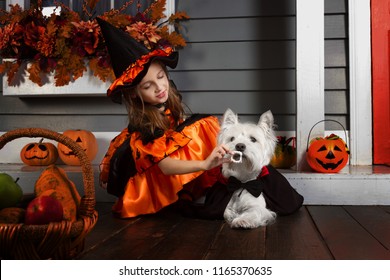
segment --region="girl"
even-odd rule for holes
[[[216,146],[216,142],[219,125],[217,117],[194,115],[186,119],[180,95],[169,79],[166,66],[173,68],[177,66],[178,54],[168,46],[152,50],[148,49],[121,30],[100,19],[98,19],[109,52],[116,78],[108,90],[108,95],[116,102],[124,102],[128,111],[129,123],[128,127],[112,140],[101,165],[100,181],[109,193],[117,196],[118,200],[113,207],[113,211],[121,218],[134,217],[141,214],[155,213],[164,207],[178,200],[178,193],[183,190],[195,198],[203,195],[205,190],[213,185],[219,178],[221,164],[230,160],[223,156],[230,152],[223,146]]]

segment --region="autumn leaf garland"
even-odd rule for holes
[[[61,8],[59,13],[54,13],[47,17],[42,14],[42,1],[38,1],[38,6],[25,10],[18,5],[10,5],[10,11],[0,10],[0,56],[4,58],[13,58],[13,60],[3,60],[0,66],[0,73],[7,74],[7,81],[10,86],[20,83],[16,78],[18,73],[27,73],[30,80],[41,87],[48,80],[44,76],[54,72],[55,86],[62,86],[66,85],[82,76],[88,65],[94,75],[103,81],[114,80],[114,74],[111,68],[111,64],[99,26],[91,16],[98,0],[84,0],[83,9],[84,15],[80,15],[62,4],[57,4]],[[180,29],[180,22],[189,18],[185,12],[176,12],[166,19],[164,15],[166,0],[156,0],[141,12],[142,7],[138,1],[131,0],[126,2],[121,8],[107,11],[101,15],[102,18],[127,32],[137,40],[144,43],[146,47],[153,49],[163,45],[169,44],[175,48],[185,47],[186,43],[181,34],[176,31]],[[137,13],[133,15],[124,14],[125,9],[133,4],[137,4]],[[169,33],[167,24],[174,25],[175,31]],[[90,18],[82,21],[81,17],[86,15]]]

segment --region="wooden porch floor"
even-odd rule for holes
[[[95,260],[151,259],[164,260],[194,260],[209,259],[213,260],[230,259],[305,260],[329,260],[333,259],[368,260],[390,259],[390,206],[304,206],[296,213],[290,216],[278,217],[276,222],[272,225],[251,230],[242,230],[232,229],[223,221],[214,221],[185,218],[171,206],[156,214],[129,219],[118,219],[113,217],[110,210],[112,203],[98,203],[96,207],[99,213],[98,223],[86,239],[85,249],[78,259]]]

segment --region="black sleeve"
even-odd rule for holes
[[[107,192],[118,197],[122,196],[124,194],[125,188],[129,179],[137,173],[135,162],[132,155],[132,150],[130,146],[130,137],[124,141],[120,147],[118,147],[111,159],[110,163],[110,167],[107,185]]]

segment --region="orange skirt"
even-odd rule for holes
[[[136,160],[137,171],[136,176],[130,177],[126,185],[124,195],[118,198],[117,202],[113,205],[113,210],[120,218],[128,218],[137,216],[143,214],[148,214],[155,213],[164,207],[178,201],[178,192],[184,188],[190,191],[196,195],[203,193],[207,188],[212,186],[220,177],[220,167],[204,172],[203,171],[180,175],[164,175],[159,168],[157,163],[145,165],[141,160],[139,164]],[[210,116],[201,119],[187,126],[180,132],[175,132],[170,134],[165,138],[187,139],[180,145],[176,145],[177,148],[165,147],[169,151],[158,151],[159,154],[163,153],[171,158],[183,160],[205,160],[217,144],[217,135],[220,129],[218,119]],[[154,140],[153,146],[157,147],[164,148],[163,142],[164,138]],[[126,130],[121,133],[122,137],[118,137],[118,139],[125,138]],[[113,147],[119,144],[112,143]],[[134,144],[134,140],[129,142]],[[145,148],[144,150],[154,150]]]

